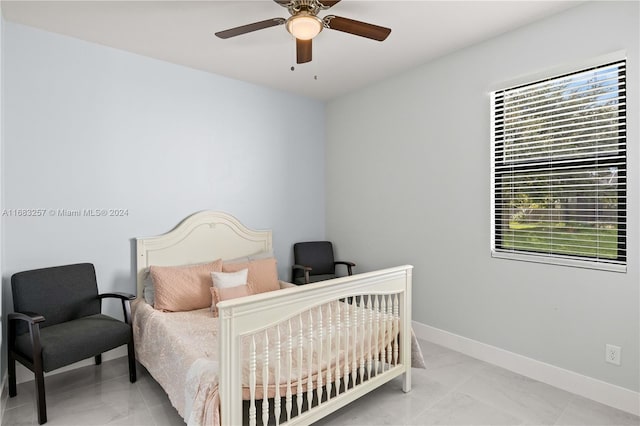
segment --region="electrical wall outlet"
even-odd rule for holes
[[[606,362],[616,365],[621,365],[621,347],[609,344],[606,344],[605,357]]]

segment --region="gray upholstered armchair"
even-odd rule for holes
[[[95,270],[93,264],[83,263],[21,272],[14,274],[11,279],[15,312],[8,315],[8,363],[9,397],[17,395],[16,385],[15,362],[18,361],[35,373],[36,399],[39,425],[47,421],[43,372],[48,372],[93,356],[97,365],[101,363],[101,354],[122,345],[128,345],[129,373],[131,383],[136,381],[135,355],[131,323],[130,301],[136,296],[123,293],[98,294]],[[119,298],[122,302],[125,322],[100,313],[103,298]]]
[[[335,261],[332,243],[328,241],[296,242],[293,247],[294,255],[294,264],[292,268],[292,278],[294,283],[299,285],[336,278],[336,265],[342,265],[346,266],[348,275],[352,275],[355,263],[346,261]]]

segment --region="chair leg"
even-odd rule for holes
[[[46,403],[45,397],[44,376],[43,371],[41,366],[35,366],[35,382],[37,399],[36,404],[37,404],[38,422],[41,425],[47,422]]]
[[[131,340],[131,342],[127,345],[128,349],[129,372],[130,376],[130,381],[131,383],[135,383],[137,379],[136,368],[135,353],[133,340]]]
[[[95,360],[95,365],[100,365],[102,361],[102,357],[101,354],[94,356]]]
[[[14,397],[17,395],[16,376],[16,363],[15,359],[11,350],[8,350],[8,379],[9,397]]]

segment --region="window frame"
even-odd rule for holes
[[[618,62],[625,61],[625,68],[627,64],[626,52],[620,51],[579,63],[568,64],[562,67],[548,70],[532,75],[521,77],[517,80],[497,85],[490,92],[490,146],[491,158],[490,215],[491,221],[490,232],[491,254],[493,258],[507,259],[566,266],[620,272],[626,272],[628,260],[627,250],[628,228],[628,196],[629,192],[627,176],[628,172],[628,156],[626,144],[621,146],[624,153],[624,167],[618,175],[618,213],[617,218],[618,258],[613,264],[596,257],[590,260],[587,256],[558,253],[548,253],[518,249],[508,250],[496,247],[497,239],[501,230],[501,220],[496,209],[500,204],[501,195],[499,189],[496,158],[497,146],[502,142],[496,141],[496,93],[537,84],[541,82],[554,80],[574,74],[606,66]],[[596,166],[601,167],[609,162],[614,162],[618,160],[599,157],[595,162],[593,158],[575,163],[576,169],[583,167]],[[524,162],[520,164],[511,166],[520,170],[533,169],[537,167]],[[624,257],[620,253],[620,249],[624,250]],[[627,129],[623,131],[626,140]],[[626,127],[628,116],[624,121]],[[625,70],[625,80],[628,73]],[[620,208],[621,204],[625,207]]]

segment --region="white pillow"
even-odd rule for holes
[[[212,272],[211,274],[213,282],[213,286],[217,288],[228,288],[247,284],[248,268],[246,268],[235,272]]]
[[[211,272],[213,283],[213,287],[218,288],[230,288],[240,286],[247,286],[248,268],[245,268],[235,272]],[[214,312],[216,311],[216,301],[214,297],[212,300],[211,311]]]

